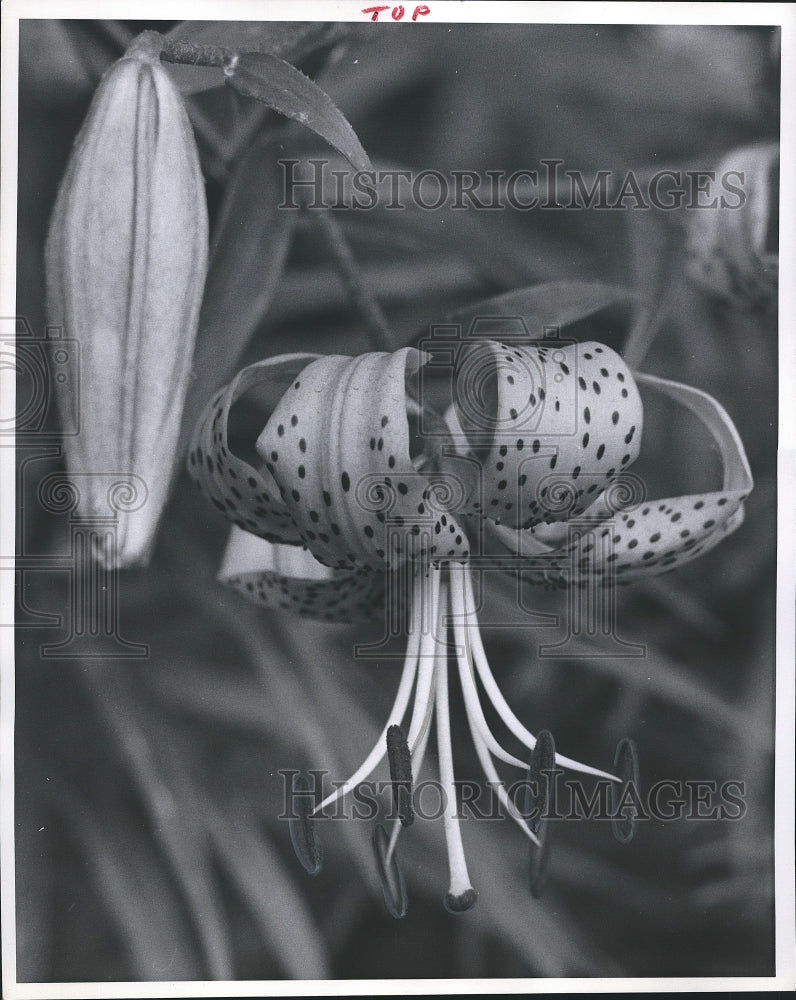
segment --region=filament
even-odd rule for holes
[[[440,669],[436,674],[436,715],[438,750],[441,785],[447,800],[443,817],[449,864],[450,880],[450,897],[459,898],[473,891],[469,878],[457,814],[457,803],[453,764],[450,726],[447,669]]]
[[[472,649],[473,657],[480,679],[493,706],[508,729],[527,747],[532,750],[536,743],[536,738],[523,725],[513,712],[500,691],[488,663],[478,627],[476,612],[467,610],[469,605],[475,608],[471,577],[466,567],[462,567],[461,573],[451,573],[451,589],[456,608],[461,608],[461,614],[465,617],[472,615],[473,625],[467,627],[468,633],[472,633]],[[610,773],[579,762],[560,754],[556,753],[556,763],[575,771],[615,781],[621,780]]]
[[[420,637],[417,625],[421,618],[420,600],[422,596],[420,587],[416,584],[413,593],[413,604],[407,648],[402,674],[394,702],[388,718],[376,743],[366,759],[346,782],[331,793],[313,810],[313,814],[320,812],[329,805],[348,794],[357,785],[368,778],[385,756],[387,732],[392,725],[400,724],[406,711],[417,671]]]

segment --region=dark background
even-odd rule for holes
[[[311,880],[295,861],[280,813],[280,768],[318,767],[346,777],[369,749],[391,704],[396,664],[354,662],[351,649],[371,633],[284,618],[249,606],[214,581],[227,527],[179,476],[151,568],[122,573],[120,619],[124,637],[151,645],[147,661],[44,661],[38,649],[62,633],[20,628],[17,647],[17,822],[18,978],[22,981],[242,978],[767,975],[773,974],[773,754],[777,337],[772,308],[707,296],[685,278],[682,218],[640,223],[626,212],[418,213],[341,216],[367,283],[386,311],[397,347],[415,340],[453,308],[511,288],[552,280],[605,280],[651,294],[661,323],[643,369],[707,390],[727,408],[745,442],[756,484],[740,531],[700,561],[621,591],[618,623],[622,637],[648,645],[645,660],[601,658],[539,661],[533,650],[549,637],[523,625],[511,582],[488,594],[489,617],[520,623],[516,630],[485,632],[487,652],[508,700],[533,731],[548,727],[565,753],[607,768],[617,739],[630,734],[639,744],[644,779],[744,781],[748,811],[740,822],[643,822],[633,843],[621,848],[601,822],[560,824],[544,897],[529,895],[527,844],[512,824],[464,823],[464,839],[480,903],[466,916],[450,916],[441,905],[447,881],[441,824],[416,824],[399,849],[411,899],[408,918],[397,923],[384,911],[366,823],[325,824],[325,871]],[[375,163],[444,171],[534,168],[542,158],[560,157],[570,169],[650,170],[680,165],[711,169],[736,146],[777,137],[778,57],[774,30],[737,27],[423,25],[341,26],[334,47],[291,53],[343,109]],[[39,336],[45,322],[42,251],[48,218],[71,145],[100,76],[140,29],[170,24],[30,21],[21,28],[18,311]],[[295,350],[355,353],[370,343],[313,221],[303,219],[271,301],[253,308],[247,295],[223,296],[237,266],[232,251],[215,259],[214,314],[204,316],[197,364],[199,385],[222,382],[241,361]],[[322,144],[223,90],[191,98],[213,224],[251,133],[279,135],[289,155],[326,155]],[[712,455],[683,416],[650,414],[644,448],[660,497],[693,491]],[[34,488],[57,460],[39,462],[21,492],[28,546],[45,553],[67,552],[68,527],[39,508]],[[273,224],[275,253],[248,260],[245,288],[271,273],[283,237],[273,207],[279,194],[271,175],[245,209]],[[67,574],[27,575],[22,597],[34,610],[65,611]],[[454,698],[457,778],[480,773]],[[581,333],[623,346],[628,317],[602,316]],[[561,613],[565,594],[528,591],[527,606]],[[659,290],[677,288],[664,310]]]

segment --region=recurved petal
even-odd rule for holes
[[[496,523],[519,528],[563,520],[584,512],[594,500],[638,455],[643,416],[640,397],[632,375],[620,356],[603,344],[566,341],[512,344],[484,341],[461,353],[454,384],[454,404],[457,423],[481,466],[481,496],[471,498],[471,507]]]
[[[257,441],[257,450],[275,481],[304,543],[321,562],[340,567],[369,566],[383,570],[425,553],[432,558],[466,557],[469,542],[449,517],[434,506],[425,442],[417,428],[419,407],[406,387],[425,358],[419,351],[407,347],[391,354],[373,352],[356,357],[328,356],[309,364],[284,393]]]
[[[720,453],[723,469],[722,489],[683,496],[651,500],[611,510],[603,495],[585,512],[590,524],[577,521],[557,527],[557,531],[516,531],[503,526],[494,526],[492,534],[509,548],[527,556],[527,566],[523,568],[523,576],[531,582],[564,584],[570,580],[583,580],[592,573],[607,583],[612,578],[625,583],[647,575],[660,574],[694,559],[710,550],[742,524],[744,516],[743,502],[753,487],[751,472],[740,437],[725,409],[708,394],[685,385],[642,373],[635,373],[638,384],[663,393],[695,414],[710,433]]]
[[[274,544],[233,526],[218,577],[219,581],[239,592],[250,601],[265,607],[328,622],[355,622],[372,620],[384,614],[384,581],[381,575],[364,569],[343,570],[323,565],[305,548],[293,545]]]
[[[232,408],[246,393],[252,393],[263,408],[263,421],[286,389],[316,356],[296,354],[282,356],[254,364],[242,370],[229,384],[214,397],[205,409],[193,432],[188,459],[188,472],[215,507],[240,528],[271,541],[298,544],[301,539],[290,510],[281,500],[278,487],[252,448],[250,461],[235,452],[230,442],[230,421]]]
[[[723,469],[723,484],[719,490],[643,503],[618,515],[616,532],[621,536],[615,547],[617,573],[620,579],[633,579],[651,572],[661,572],[689,561],[708,551],[739,527],[744,517],[744,501],[753,487],[753,479],[741,439],[725,409],[708,394],[683,384],[640,373],[635,375],[639,384],[662,392],[694,413],[708,429],[720,453]]]

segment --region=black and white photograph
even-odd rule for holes
[[[794,9],[790,4],[292,3],[9,3],[3,5],[0,592],[3,996],[10,998],[794,990],[794,343]]]

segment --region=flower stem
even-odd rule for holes
[[[343,281],[356,307],[365,321],[375,349],[388,351],[392,350],[392,340],[386,319],[378,303],[363,282],[361,272],[347,239],[340,224],[330,211],[325,210],[313,214],[317,220],[326,238]]]
[[[197,66],[216,67],[226,69],[233,65],[237,58],[238,53],[234,50],[214,45],[203,45],[177,40],[166,40],[160,54],[161,61]]]

